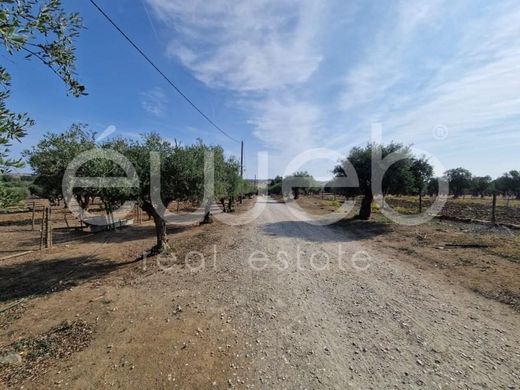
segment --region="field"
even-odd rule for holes
[[[371,221],[357,221],[348,216],[331,226],[315,226],[291,219],[283,203],[257,198],[237,206],[236,218],[267,201],[266,208],[258,219],[238,227],[217,221],[207,225],[184,227],[168,226],[168,238],[175,248],[174,257],[151,258],[144,262],[141,255],[155,243],[153,223],[143,216],[143,222],[116,231],[93,234],[79,230],[63,208],[54,207],[56,236],[54,248],[38,251],[39,227],[31,231],[31,211],[2,214],[0,237],[5,256],[30,250],[34,251],[0,261],[0,357],[12,359],[12,363],[0,363],[0,379],[6,387],[43,388],[291,388],[340,388],[347,382],[355,388],[365,388],[368,382],[379,388],[400,387],[451,388],[455,386],[501,388],[520,385],[520,359],[513,346],[520,342],[516,330],[520,313],[520,231],[502,227],[437,219],[414,228],[389,222],[375,207]],[[340,243],[348,253],[369,252],[373,260],[369,270],[342,269],[333,263],[323,271],[310,270],[307,262],[298,270],[291,257],[287,270],[271,266],[258,273],[247,264],[249,254],[261,250],[276,261],[276,253],[298,251],[304,257],[315,250],[334,256]],[[303,197],[297,201],[310,214],[323,214],[337,207],[340,200]],[[179,209],[189,211],[191,205],[182,205]]]
[[[32,214],[33,201],[29,200],[19,206],[6,211],[0,214],[0,233],[2,236],[2,246],[0,257],[4,257],[19,253],[28,251],[39,250],[40,246],[43,207],[50,205],[46,202],[41,200],[35,201],[35,219],[34,230],[32,224]],[[89,229],[81,225],[79,220],[71,214],[69,210],[62,206],[52,206],[53,243],[59,245],[70,245],[76,242],[86,240],[96,235],[89,232]],[[179,202],[179,209],[175,201],[169,207],[170,211],[177,212],[177,209],[181,214],[192,212],[195,208],[187,202]],[[104,213],[101,204],[95,202],[89,209],[89,212],[96,215],[103,215]],[[128,214],[127,218],[132,219],[138,224],[137,216],[135,210]],[[146,222],[151,220],[146,214],[141,212],[141,219]]]
[[[201,300],[202,296],[190,290],[190,272],[185,271],[184,256],[195,249],[208,256],[212,255],[213,243],[225,244],[227,230],[215,229],[213,225],[168,228],[169,239],[174,243],[177,259],[166,265],[173,268],[179,267],[164,277],[153,260],[145,267],[142,258],[143,252],[153,246],[155,238],[153,223],[144,216],[143,223],[111,232],[91,233],[80,231],[79,223],[73,224],[71,217],[67,229],[63,216],[69,212],[62,208],[54,207],[55,244],[52,249],[38,251],[39,236],[38,225],[35,231],[31,230],[31,213],[26,210],[1,215],[3,223],[0,238],[4,251],[0,266],[0,356],[7,356],[14,351],[23,357],[23,365],[0,365],[0,379],[5,385],[16,386],[35,382],[44,387],[67,386],[67,376],[72,364],[80,364],[70,356],[94,344],[94,349],[100,348],[104,353],[115,352],[116,358],[109,354],[102,357],[100,365],[108,368],[108,376],[116,377],[139,366],[135,373],[151,372],[157,362],[149,357],[157,353],[157,346],[153,346],[142,359],[126,357],[131,349],[126,352],[111,346],[117,343],[127,344],[127,333],[131,333],[148,342],[147,334],[157,334],[166,328],[172,354],[179,355],[188,334],[201,325],[192,318],[186,323],[181,312],[192,312],[196,307],[194,300]],[[89,368],[99,360],[87,352],[81,363]],[[190,346],[190,351],[178,357],[190,363],[195,349]],[[194,210],[189,204],[180,204],[180,213]],[[183,375],[192,376],[197,366],[189,366]],[[238,205],[238,215],[242,208],[247,208],[249,204]],[[83,386],[93,379],[85,376]],[[4,256],[22,252],[22,256]],[[107,386],[110,382],[104,379],[101,384]],[[176,384],[183,386],[178,377]],[[174,203],[172,210],[178,209]],[[158,276],[163,278],[157,283]],[[131,332],[124,331],[133,327]]]
[[[491,221],[492,199],[489,197],[481,198],[466,196],[468,197],[456,199],[449,198],[441,211],[440,215],[450,218],[461,218],[487,221]],[[520,200],[497,198],[496,217],[496,222],[504,224],[513,224],[520,225]],[[386,202],[398,211],[411,214],[419,212],[418,197],[394,197],[390,196],[386,198]],[[423,207],[428,208],[433,201],[427,197],[423,201]]]
[[[443,274],[453,282],[460,283],[471,290],[490,298],[512,305],[516,310],[520,311],[520,230],[513,230],[506,227],[494,226],[477,223],[468,223],[435,218],[431,222],[413,227],[404,226],[394,223],[387,218],[375,207],[370,221],[354,220],[355,209],[335,226],[354,234],[361,240],[376,241],[380,246],[397,254],[406,254],[410,261],[422,268],[427,268]],[[450,217],[461,215],[453,210],[462,210],[465,218],[476,218],[475,210],[487,208],[486,199],[450,199],[441,215]],[[321,199],[317,197],[302,197],[297,202],[309,213],[321,214],[333,211],[340,203],[339,199]],[[390,198],[386,201],[400,212],[418,213],[417,199],[409,198],[404,199]],[[507,218],[501,220],[520,225],[520,217],[514,218],[515,213],[509,213]],[[507,213],[505,202],[496,209]],[[512,209],[519,212],[520,208],[516,200]]]

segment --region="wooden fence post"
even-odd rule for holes
[[[53,245],[53,233],[52,216],[52,209],[53,208],[49,207],[49,231],[50,245],[51,249]]]
[[[42,250],[43,246],[45,231],[44,233],[45,227],[46,208],[44,205],[43,209],[41,222],[40,227],[40,250]]]
[[[492,224],[496,224],[496,193],[493,193],[492,204],[491,222]]]
[[[52,243],[53,245],[52,238],[52,211],[51,207],[46,207],[45,216],[45,235],[46,239],[45,240],[45,247],[48,248],[52,248]]]
[[[47,206],[45,209],[45,248],[49,248],[49,209]]]
[[[33,201],[32,204],[32,231],[36,230],[35,229],[35,201]]]

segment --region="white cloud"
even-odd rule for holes
[[[484,150],[497,150],[520,140],[517,123],[520,118],[520,99],[517,94],[520,89],[520,10],[511,2],[486,6],[478,13],[472,14],[468,2],[437,3],[432,7],[417,10],[417,3],[402,2],[398,12],[401,16],[389,25],[384,25],[383,34],[376,37],[375,42],[356,65],[347,71],[344,91],[338,103],[345,115],[357,117],[356,126],[367,129],[374,119],[382,122],[385,140],[394,140],[432,149],[438,156],[452,162],[452,154],[456,154],[457,165],[476,162],[471,153],[478,153],[482,162]],[[433,129],[440,125],[447,127],[448,137],[440,141],[434,138]],[[488,164],[481,162],[485,173],[493,172]]]
[[[419,91],[423,104],[412,106],[389,119],[389,126],[398,129],[401,136],[412,133],[429,133],[433,127],[440,124],[447,126],[453,136],[462,136],[467,133],[473,136],[482,136],[491,140],[493,134],[497,136],[496,140],[518,135],[518,130],[506,122],[520,119],[520,99],[518,95],[520,88],[520,10],[513,12],[507,7],[501,14],[487,21],[479,20],[465,29],[465,33],[461,40],[461,47],[445,66],[441,67],[437,74],[423,90]]]
[[[316,50],[315,40],[320,24],[320,16],[323,4],[312,0],[270,0],[230,2],[225,0],[211,1],[198,0],[190,1],[147,0],[157,16],[176,31],[168,48],[168,55],[179,59],[182,64],[192,71],[195,76],[209,86],[226,88],[236,91],[255,91],[270,90],[304,82],[316,71],[322,59],[322,55]]]
[[[310,0],[202,1],[146,0],[155,14],[172,33],[166,48],[168,55],[184,66],[198,79],[210,87],[229,90],[226,98],[245,110],[254,135],[266,146],[276,151],[281,160],[304,149],[319,146],[339,147],[367,141],[371,122],[382,121],[385,139],[416,143],[418,147],[433,141],[432,129],[441,124],[450,130],[445,149],[455,150],[462,141],[495,140],[495,144],[516,138],[515,122],[520,118],[520,64],[520,11],[514,1],[473,4],[466,0],[398,1],[384,8],[360,2],[343,6],[343,2],[322,2]]]
[[[313,146],[321,130],[319,107],[299,97],[295,91],[305,85],[317,71],[323,58],[317,42],[324,26],[325,3],[312,0],[266,0],[229,2],[224,0],[210,1],[197,0],[188,2],[161,0],[147,0],[157,16],[173,30],[172,38],[167,48],[167,54],[181,63],[198,79],[210,87],[225,88],[239,95],[238,104],[251,114],[249,123],[253,128],[253,133],[265,146],[284,152]]]
[[[414,33],[422,27],[432,25],[441,15],[442,0],[433,0],[429,2],[416,2],[402,1],[397,10],[396,23],[392,25],[386,20],[380,20],[375,24],[380,28],[374,35],[372,42],[367,42],[365,55],[361,61],[349,69],[345,78],[345,90],[339,101],[339,108],[345,111],[384,98],[389,89],[395,85],[406,76],[406,71],[403,67],[402,58],[406,55],[407,46],[414,37]]]
[[[167,107],[168,100],[167,96],[161,88],[157,87],[148,91],[141,93],[141,104],[144,110],[149,113],[155,116],[161,116],[165,111]]]
[[[318,107],[310,103],[300,100],[298,100],[291,96],[283,96],[269,98],[259,102],[254,103],[251,107],[253,112],[250,122],[254,127],[254,134],[269,147],[287,152],[295,153],[313,147],[316,143],[323,131],[321,111]]]

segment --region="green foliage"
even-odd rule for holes
[[[67,167],[74,158],[80,153],[91,149],[95,147],[95,133],[88,129],[87,125],[79,124],[73,124],[68,130],[60,134],[52,133],[45,134],[38,144],[31,149],[23,152],[23,156],[27,158],[29,164],[33,170],[36,176],[34,184],[31,188],[34,194],[40,197],[48,199],[53,202],[62,198],[62,179]],[[83,204],[89,196],[89,189],[75,188],[74,194],[79,203]],[[77,176],[95,176],[93,171],[95,162],[90,162],[89,165],[82,167],[78,172]]]
[[[494,185],[496,190],[503,194],[505,196],[514,196],[518,199],[520,199],[520,172],[516,170],[511,170],[495,180]]]
[[[282,193],[282,187],[283,179],[281,176],[277,176],[269,183],[268,188],[268,193],[274,195],[281,195]]]
[[[4,175],[0,177],[0,208],[4,208],[12,206],[24,200],[30,196],[29,188],[31,184],[32,176],[16,176]]]
[[[333,172],[337,178],[347,177],[348,167],[348,163],[353,166],[357,174],[359,182],[359,188],[337,188],[336,191],[347,196],[363,195],[359,218],[368,219],[371,213],[371,206],[374,195],[399,194],[406,194],[412,192],[414,187],[414,176],[411,169],[414,161],[410,148],[401,144],[393,142],[387,145],[381,145],[373,143],[369,143],[364,147],[355,147],[351,149],[347,158],[334,168]],[[372,185],[372,177],[377,172],[372,171],[373,156],[379,155],[382,160],[393,153],[397,153],[401,155],[401,159],[390,166],[386,171],[382,180],[382,194],[373,194]],[[384,168],[378,160],[374,160],[376,169],[384,170]]]
[[[137,141],[120,138],[110,139],[99,145],[95,144],[95,134],[83,125],[74,125],[62,134],[48,134],[34,147],[24,153],[37,176],[32,189],[41,196],[51,199],[59,199],[61,195],[62,181],[66,168],[77,155],[88,150],[112,150],[121,154],[131,163],[137,174],[140,184],[136,187],[102,187],[74,188],[73,193],[79,204],[85,208],[94,197],[100,198],[108,211],[114,210],[127,200],[136,200],[142,208],[154,218],[158,237],[157,250],[162,249],[165,243],[165,224],[157,204],[154,204],[152,194],[156,194],[166,208],[173,200],[199,202],[204,198],[205,158],[206,152],[212,152],[214,159],[214,198],[233,198],[250,190],[249,185],[239,177],[239,165],[235,158],[225,158],[223,149],[219,146],[207,146],[199,139],[195,144],[186,146],[164,140],[156,133],[145,134]],[[97,157],[85,162],[78,170],[75,176],[96,177],[126,177],[125,170],[115,162],[103,157]],[[154,162],[154,152],[157,156],[159,165],[160,187],[152,186],[151,170]]]
[[[471,191],[474,196],[479,196],[483,197],[490,192],[492,182],[492,178],[489,176],[473,176],[471,182]]]
[[[78,96],[85,94],[85,87],[79,83],[75,77],[75,49],[73,41],[78,35],[78,31],[82,28],[81,19],[77,13],[66,13],[63,9],[60,0],[5,0],[0,3],[0,40],[7,54],[11,56],[22,54],[28,59],[36,58],[63,80],[73,95]],[[35,122],[25,113],[14,113],[8,109],[6,102],[10,95],[11,78],[8,70],[0,65],[0,132],[0,174],[6,173],[12,168],[17,168],[23,165],[20,159],[10,159],[10,147],[13,141],[18,141],[26,135],[27,128],[31,127]]]
[[[438,177],[434,177],[430,179],[427,184],[427,190],[426,190],[429,196],[434,196],[438,195],[439,191],[439,179]]]
[[[433,174],[433,168],[426,157],[423,156],[419,158],[413,158],[412,163],[410,167],[413,179],[413,187],[411,192],[415,194],[422,195],[426,192],[428,184],[432,178]]]
[[[464,195],[471,188],[472,180],[472,174],[466,169],[459,167],[460,168],[451,169],[445,172],[446,177],[447,176],[451,193],[453,194],[455,198]]]
[[[320,186],[312,176],[306,171],[300,171],[284,178],[282,187],[288,190],[291,189],[294,199],[298,199],[300,194],[302,193],[306,195],[310,192],[315,192]],[[283,195],[287,196],[290,194],[286,193]]]

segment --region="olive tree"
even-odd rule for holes
[[[451,169],[445,172],[445,174],[448,179],[449,187],[455,199],[465,194],[471,187],[472,174],[466,169],[459,167],[460,168]]]
[[[413,187],[413,178],[411,168],[413,161],[412,154],[410,148],[401,144],[393,142],[387,145],[383,145],[374,143],[370,143],[363,147],[355,147],[351,149],[347,157],[343,160],[334,168],[333,172],[337,178],[347,177],[350,170],[347,166],[352,166],[355,170],[357,174],[359,182],[359,188],[347,188],[344,190],[347,195],[362,195],[361,207],[357,217],[364,220],[370,219],[372,203],[374,199],[374,195],[399,194],[407,194]],[[382,160],[394,153],[399,154],[401,158],[388,167],[385,167]],[[381,193],[373,193],[377,183],[373,183],[373,177],[382,173],[384,172],[381,182]]]
[[[495,188],[505,196],[514,196],[518,199],[520,199],[520,172],[516,170],[512,170],[506,173],[501,176],[495,180]]]
[[[419,212],[422,213],[422,198],[427,190],[428,183],[432,179],[433,173],[433,168],[426,157],[423,156],[419,158],[413,158],[410,169],[413,179],[413,192],[419,196]]]
[[[298,171],[289,176],[285,177],[283,180],[284,195],[289,195],[289,192],[292,192],[294,199],[298,199],[301,193],[307,195],[309,191],[313,188],[317,187],[317,183],[313,177],[306,171]]]
[[[123,138],[109,139],[100,144],[95,143],[95,134],[82,125],[73,125],[70,129],[60,134],[49,133],[34,147],[24,153],[36,174],[36,179],[48,196],[57,196],[52,191],[56,188],[62,188],[63,178],[73,160],[84,152],[93,152],[91,157],[82,162],[74,173],[75,177],[105,178],[125,176],[127,171],[120,161],[131,167],[136,174],[135,184],[122,187],[93,186],[83,187],[70,186],[73,195],[82,209],[87,207],[90,200],[95,197],[101,200],[109,214],[127,201],[135,201],[153,219],[157,240],[152,252],[159,253],[168,248],[166,229],[166,209],[172,201],[190,201],[196,203],[206,200],[204,205],[209,211],[209,206],[214,198],[220,196],[232,198],[243,190],[243,182],[238,173],[238,164],[234,158],[225,159],[223,148],[219,146],[207,146],[200,139],[194,145],[183,145],[163,139],[156,133],[145,134],[138,140],[130,140]],[[214,185],[211,194],[205,186],[205,159],[208,154],[213,155]],[[109,158],[108,152],[114,152],[122,158],[116,161]]]
[[[225,161],[224,152],[220,146],[207,146],[200,139],[193,145],[184,146],[176,142],[172,143],[163,139],[157,134],[152,133],[144,136],[140,141],[131,141],[119,140],[117,144],[110,144],[113,148],[124,155],[133,165],[137,172],[139,180],[139,185],[134,192],[127,195],[136,199],[142,209],[152,217],[154,222],[157,241],[151,252],[159,253],[170,248],[167,241],[165,211],[172,201],[176,200],[180,201],[187,200],[194,202],[206,201],[206,219],[209,207],[215,197],[224,193],[233,194],[235,187],[229,174],[229,170],[235,170],[236,164],[232,161]],[[214,180],[214,189],[206,200],[207,192],[205,186],[205,157],[208,153],[213,155]]]
[[[269,182],[268,187],[268,194],[271,195],[281,195],[282,193],[282,185],[283,179],[281,176],[277,176]]]
[[[479,196],[482,198],[487,194],[489,193],[491,187],[492,179],[490,176],[473,176],[471,182],[471,190],[473,195],[475,196]]]
[[[33,148],[23,151],[23,155],[27,160],[36,175],[34,183],[37,187],[38,195],[48,199],[53,202],[62,198],[62,181],[66,168],[75,157],[81,153],[92,149],[96,147],[95,138],[96,134],[83,124],[73,124],[70,128],[62,133],[47,133],[43,137]],[[87,208],[93,196],[92,192],[87,189],[79,188],[75,188],[74,193],[76,199],[82,208]],[[85,166],[80,169],[79,176],[83,171],[85,176],[92,176],[92,166],[94,162],[90,162],[90,166]]]

